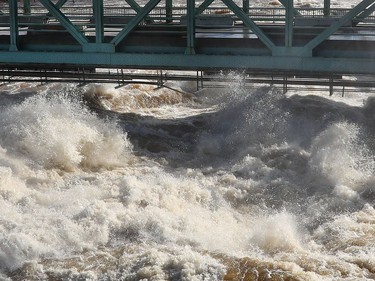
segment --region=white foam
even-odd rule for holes
[[[73,170],[78,167],[93,168],[108,167],[120,165],[126,155],[131,149],[131,145],[126,139],[126,134],[116,127],[114,123],[101,120],[80,105],[78,101],[73,101],[66,97],[62,96],[49,97],[41,95],[29,99],[18,105],[11,106],[1,112],[1,142],[4,147],[8,148],[10,153],[23,154],[47,168],[58,167],[67,170]]]
[[[212,109],[215,102],[220,101],[217,112],[204,116],[205,126],[189,161],[179,154],[152,155],[140,150],[134,156],[125,133],[111,120],[101,119],[67,96],[36,96],[2,111],[0,122],[0,271],[4,273],[19,268],[28,261],[32,261],[34,271],[43,275],[44,270],[58,274],[68,274],[72,279],[104,277],[93,264],[102,255],[110,260],[114,250],[123,249],[119,258],[114,259],[119,266],[108,273],[110,277],[121,273],[128,277],[164,280],[173,273],[185,280],[222,280],[225,273],[225,267],[214,255],[224,255],[231,259],[249,258],[253,264],[266,267],[271,278],[279,268],[302,280],[340,279],[346,276],[355,279],[370,279],[373,262],[372,225],[374,220],[372,206],[362,204],[373,199],[364,197],[364,192],[370,192],[373,185],[371,151],[361,140],[363,127],[369,121],[337,121],[335,114],[350,117],[353,112],[365,119],[360,108],[349,108],[321,99],[320,104],[330,110],[334,119],[295,115],[285,101],[303,103],[303,99],[286,98],[273,88],[262,88],[254,92],[238,87],[234,95],[202,102]],[[301,132],[293,127],[297,121],[314,130]],[[305,109],[316,110],[316,103],[305,103]],[[76,256],[78,267],[66,262]],[[320,193],[322,185],[329,191]],[[169,156],[176,162],[168,164]],[[87,259],[88,253],[97,258]]]
[[[323,176],[331,185],[336,186],[334,192],[340,196],[355,198],[355,190],[364,182],[371,177],[373,169],[371,159],[368,159],[366,155],[368,152],[365,147],[360,144],[358,140],[359,136],[359,126],[345,122],[339,122],[331,125],[318,136],[314,139],[311,150],[310,165],[313,171],[317,172],[316,177]],[[360,166],[364,159],[368,163],[364,166]]]
[[[296,219],[293,215],[289,214],[286,212],[281,212],[264,218],[260,218],[259,222],[255,226],[253,233],[252,241],[258,245],[263,250],[268,253],[283,252],[289,252],[302,251],[302,240],[300,231],[298,229]]]

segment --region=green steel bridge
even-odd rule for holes
[[[171,0],[147,0],[144,5],[134,0],[125,0],[121,6],[104,5],[103,0],[94,0],[83,6],[70,1],[30,0],[0,2],[0,77],[38,77],[59,77],[68,81],[80,80],[99,81],[110,78],[106,73],[95,73],[98,68],[116,70],[116,79],[125,82],[132,78],[130,73],[123,70],[134,69],[210,72],[235,69],[258,75],[274,75],[281,74],[296,77],[329,77],[330,85],[334,85],[333,79],[346,75],[375,75],[375,0],[364,0],[349,9],[333,8],[329,0],[321,0],[322,8],[296,7],[293,0],[279,0],[281,5],[272,7],[252,7],[248,0],[223,0],[219,1],[207,0],[198,3],[194,0],[188,0],[182,5],[177,5]]]

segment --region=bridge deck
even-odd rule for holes
[[[18,8],[16,0],[10,0],[8,4],[0,3],[0,65],[24,67],[31,66],[44,69],[54,66],[70,66],[90,68],[96,67],[191,70],[228,69],[244,69],[253,71],[307,73],[348,74],[375,74],[375,0],[364,0],[352,9],[327,9],[307,9],[295,9],[292,1],[280,1],[287,7],[275,9],[238,7],[232,0],[223,0],[225,7],[208,7],[212,1],[206,0],[197,8],[194,0],[187,0],[187,7],[158,7],[160,0],[150,0],[142,7],[135,3],[132,7],[123,8],[113,7],[104,7],[102,0],[93,1],[93,5],[88,7],[64,7],[65,0],[54,5],[50,0],[35,1],[40,5],[33,7],[27,7],[27,11]]]

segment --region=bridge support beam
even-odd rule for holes
[[[206,69],[262,69],[262,71],[271,71],[305,73],[309,73],[362,74],[372,75],[375,74],[375,58],[354,58],[350,59],[336,58],[312,57],[296,57],[252,56],[206,55],[202,54],[191,55],[179,54],[151,54],[129,53],[105,53],[101,52],[95,53],[69,52],[49,52],[47,57],[45,51],[36,52],[32,51],[15,52],[14,55],[10,55],[8,51],[0,51],[0,61],[4,64],[21,64],[30,65],[34,64],[55,67],[60,64],[63,65],[121,68],[160,69],[193,69],[197,70]]]
[[[87,38],[81,33],[77,30],[77,29],[65,15],[49,0],[39,0],[42,5],[47,9],[48,9],[49,13],[56,17],[56,18],[67,31],[82,45],[88,44],[89,42]]]
[[[304,48],[305,48],[312,52],[312,50],[324,41],[335,32],[340,28],[346,24],[354,19],[358,14],[362,13],[365,9],[374,4],[374,0],[363,0],[363,1],[353,8],[347,14],[342,17],[336,22],[334,23],[320,34],[317,36],[304,46]]]
[[[166,23],[170,23],[174,20],[172,19],[173,13],[172,0],[165,0],[166,2]]]
[[[286,7],[286,15],[285,34],[285,46],[288,47],[292,47],[293,45],[293,37],[294,17],[294,5],[293,0],[288,0],[288,4]]]
[[[138,13],[140,12],[142,8],[133,0],[125,0],[130,6],[131,7]]]
[[[288,6],[288,4],[289,0],[279,0],[279,1],[286,9]],[[297,16],[297,15],[301,16],[301,15],[297,10],[293,8],[293,14]]]
[[[55,5],[57,9],[61,9],[67,1],[68,0],[59,0]],[[49,12],[48,14],[47,12],[47,16],[51,16],[53,15]]]
[[[249,14],[249,0],[243,0],[243,12],[247,14]]]
[[[331,5],[330,0],[324,0],[324,6],[323,10],[324,16],[329,16],[330,14]]]
[[[96,43],[103,43],[104,35],[104,28],[103,17],[104,13],[103,6],[103,0],[93,0],[93,8],[95,21],[96,39]]]
[[[54,5],[59,9],[64,6],[64,4],[68,1],[66,0],[60,0]]]
[[[356,17],[355,22],[354,20],[353,26],[357,26],[359,23],[372,14],[375,10],[375,4],[373,4],[373,5],[369,7]]]
[[[244,13],[242,9],[241,9],[231,0],[223,0],[223,3],[228,6],[227,7],[233,11],[235,15],[236,15],[242,20],[244,24],[250,28],[266,46],[268,48],[272,51],[276,47],[274,43],[268,37],[254,22],[254,21],[249,18],[249,16]]]
[[[191,55],[191,54],[195,54],[195,6],[195,0],[187,0],[187,47],[185,53]]]
[[[23,12],[26,16],[27,15],[31,13],[31,9],[30,0],[24,0],[23,3]]]
[[[18,5],[17,0],[9,0],[9,4],[10,22],[10,44],[9,51],[18,51],[18,39],[19,35],[18,24]]]
[[[196,15],[202,14],[202,13],[205,9],[209,7],[214,0],[204,0],[201,4],[196,10]]]
[[[138,12],[137,16],[133,17],[123,30],[122,30],[112,39],[110,43],[115,45],[116,46],[126,38],[142,20],[146,19],[145,18],[149,13],[161,0],[151,0]]]

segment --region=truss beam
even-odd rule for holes
[[[331,26],[327,28],[320,34],[313,39],[307,44],[306,44],[304,48],[312,52],[312,50],[324,41],[335,32],[346,24],[350,22],[359,14],[364,11],[364,10],[375,2],[374,0],[365,0],[356,5],[352,10],[342,17],[336,22],[331,25]]]
[[[10,45],[9,50],[12,51],[18,51],[19,32],[18,25],[18,7],[17,0],[9,0],[10,23]]]
[[[241,9],[231,0],[222,0],[225,5],[230,9],[232,10],[234,14],[240,18],[246,26],[248,26],[258,37],[265,45],[268,48],[272,51],[276,47],[274,43],[268,37],[257,25],[254,21],[249,18],[249,16],[244,13],[242,9]]]
[[[103,4],[103,0],[93,0],[94,15],[95,21],[96,41],[96,43],[103,43],[104,37],[104,24],[103,19],[104,13]]]
[[[131,7],[138,13],[140,12],[142,8],[141,7],[135,0],[125,0],[129,5]]]
[[[89,67],[108,67],[131,68],[165,69],[188,70],[213,69],[249,69],[265,71],[287,71],[325,73],[348,74],[375,74],[375,59],[364,58],[352,59],[309,57],[280,57],[276,58],[272,56],[236,56],[218,55],[197,55],[188,56],[184,54],[133,54],[115,53],[111,54],[101,53],[88,53],[54,52],[46,56],[45,52],[18,52],[16,57],[9,56],[9,52],[0,51],[0,60],[2,63],[21,64],[25,63],[32,64],[45,64],[45,67],[55,67],[59,64]]]
[[[76,39],[79,44],[84,45],[89,43],[88,39],[80,32],[64,14],[57,8],[55,4],[54,4],[49,0],[39,0],[40,2],[50,13],[51,14],[56,17],[56,18],[67,31]]]
[[[141,21],[145,19],[145,18],[150,12],[161,0],[151,0],[138,12],[137,16],[133,17],[132,19],[123,30],[122,30],[112,39],[111,44],[113,44],[116,46],[124,40],[134,29]]]

